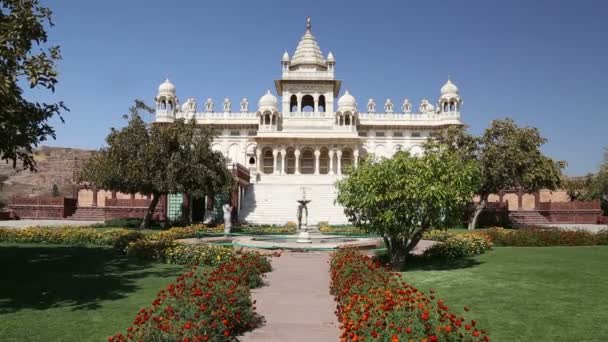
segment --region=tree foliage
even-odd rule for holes
[[[152,108],[148,107],[141,101],[135,101],[135,105],[130,110],[130,119],[128,125],[120,130],[112,129],[106,140],[108,146],[103,148],[85,163],[79,177],[80,181],[89,181],[101,188],[126,193],[139,193],[152,196],[152,200],[142,226],[148,226],[161,195],[171,193],[189,192],[195,195],[208,195],[229,190],[233,185],[233,179],[226,167],[226,162],[222,154],[211,149],[211,142],[214,136],[211,127],[196,125],[194,121],[177,120],[173,123],[156,124],[149,128],[141,118],[140,112],[151,112]]]
[[[346,215],[355,226],[383,236],[394,266],[402,266],[410,252],[420,240],[423,233],[433,227],[440,227],[450,223],[462,214],[462,210],[470,201],[474,193],[479,187],[479,172],[475,162],[462,159],[456,154],[446,149],[437,148],[426,152],[424,156],[414,157],[405,152],[398,152],[392,159],[383,159],[375,163],[365,161],[346,178],[337,184],[338,191],[337,202],[344,206]]]
[[[42,88],[53,92],[58,81],[57,77],[56,62],[61,59],[59,46],[44,47],[48,39],[46,30],[47,26],[53,26],[51,9],[40,5],[38,0],[0,0],[0,160],[9,161],[16,167],[19,161],[25,169],[35,170],[36,164],[33,155],[33,149],[49,137],[55,138],[55,132],[48,122],[53,116],[58,116],[62,121],[61,112],[67,109],[62,102],[52,103],[43,103],[28,101],[20,84],[25,83],[31,88]]]
[[[608,216],[608,148],[604,148],[604,157],[603,162],[596,174],[589,175],[586,183],[585,183],[583,192],[582,199],[587,200],[600,200],[604,215]]]
[[[547,141],[541,135],[537,128],[529,127],[519,127],[511,118],[501,120],[494,120],[481,137],[475,137],[466,132],[463,128],[450,128],[445,135],[427,144],[427,148],[439,144],[459,155],[463,159],[476,161],[480,169],[482,182],[476,193],[480,199],[471,219],[469,228],[474,229],[479,215],[487,204],[487,200],[490,194],[495,194],[502,190],[520,190],[526,192],[533,192],[543,189],[555,189],[561,185],[561,169],[565,166],[565,162],[556,162],[542,153],[541,148]]]

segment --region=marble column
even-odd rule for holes
[[[354,149],[353,154],[353,165],[354,169],[357,169],[358,167],[359,155],[359,151],[358,149]]]
[[[278,150],[275,148],[274,147],[272,152],[273,156],[273,174],[277,174],[278,173],[277,162]]]
[[[296,148],[294,152],[295,160],[295,167],[294,174],[299,175],[300,175],[300,153],[301,153],[299,148]]]
[[[319,115],[319,109],[318,105],[319,101],[319,97],[317,96],[315,96],[314,99],[314,115],[317,116]]]
[[[314,175],[318,175],[320,174],[319,169],[319,160],[320,154],[321,154],[319,149],[316,149],[314,152],[315,160],[314,167]]]
[[[285,175],[286,173],[286,154],[287,154],[285,149],[283,149],[280,151],[281,159],[281,175]]]
[[[302,96],[298,96],[297,99],[297,107],[298,113],[301,113],[302,111]]]
[[[258,173],[262,173],[263,169],[263,164],[262,151],[260,148],[256,148],[256,168]]]
[[[330,150],[328,151],[329,161],[329,170],[328,174],[332,175],[334,174],[333,165],[334,165],[333,160],[334,154],[334,150]]]
[[[339,150],[336,152],[337,158],[337,174],[340,175],[342,174],[341,166],[341,162],[342,152],[343,151]]]

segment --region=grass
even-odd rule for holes
[[[109,335],[126,329],[140,308],[149,306],[159,290],[175,279],[184,270],[181,266],[150,263],[139,263],[118,256],[109,248],[76,247],[49,245],[0,244],[0,263],[3,268],[3,276],[0,281],[0,341],[105,341]]]
[[[449,265],[435,265],[417,266],[403,273],[405,280],[423,290],[436,289],[438,298],[444,299],[447,305],[457,313],[464,313],[463,306],[471,307],[471,312],[466,312],[465,317],[477,320],[480,326],[489,330],[492,341],[603,341],[608,335],[608,274],[607,270],[608,246],[592,247],[499,247],[481,256]]]

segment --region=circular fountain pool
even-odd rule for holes
[[[381,239],[369,237],[362,238],[358,237],[350,237],[330,235],[325,235],[317,233],[311,233],[309,238],[310,242],[306,243],[297,242],[299,238],[297,235],[257,236],[238,236],[233,238],[232,244],[236,246],[269,249],[315,250],[328,250],[348,247],[357,248],[376,248],[381,246]]]

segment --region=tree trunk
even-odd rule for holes
[[[402,270],[405,266],[411,251],[414,249],[421,239],[423,233],[427,229],[420,229],[412,235],[412,237],[407,241],[403,241],[397,238],[385,237],[385,243],[389,252],[390,259],[390,263],[393,268],[398,270]]]
[[[140,229],[142,229],[150,227],[155,210],[158,203],[160,199],[160,194],[156,193],[153,193],[152,199],[150,202],[149,206],[142,222],[140,226]]]
[[[480,201],[478,205],[476,207],[473,215],[469,223],[468,228],[470,230],[474,230],[476,227],[478,218],[481,213],[486,206],[487,202],[488,195],[483,195],[485,196],[480,197]]]

